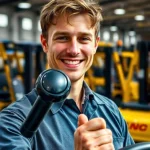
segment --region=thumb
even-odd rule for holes
[[[86,115],[82,114],[81,113],[78,117],[78,127],[83,124],[89,121],[88,120],[88,119]]]

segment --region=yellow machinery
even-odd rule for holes
[[[112,95],[112,99],[119,95],[123,98],[120,101],[119,107],[120,111],[124,117],[128,125],[129,130],[134,140],[138,142],[143,142],[150,141],[150,107],[146,101],[145,99],[145,102],[141,101],[139,103],[139,99],[141,99],[141,95],[140,91],[141,85],[139,81],[133,80],[134,76],[134,73],[139,74],[140,70],[140,64],[139,60],[142,56],[139,56],[139,51],[135,50],[132,52],[123,51],[120,53],[116,52],[118,51],[113,51],[112,54],[112,60],[114,64],[115,68],[116,69],[114,69],[118,78],[118,82],[115,82],[112,76],[112,81],[108,84],[112,84],[113,86],[111,93]],[[106,83],[106,79],[104,75],[104,77],[94,77],[92,67],[88,70],[88,72],[86,78],[85,78],[88,83],[94,91],[96,86],[105,86]],[[103,68],[102,65],[98,60],[102,59],[102,60],[106,61],[105,59],[106,55],[104,54],[106,50],[105,51],[105,48],[103,52],[97,52],[95,55],[94,59],[93,66],[99,66],[100,69]],[[103,42],[98,45],[101,47],[110,47],[113,45],[107,44]],[[150,82],[148,77],[148,82]],[[140,76],[142,77],[141,73]],[[143,83],[143,81],[140,82]],[[111,67],[113,66],[108,66]]]
[[[3,43],[0,43],[0,55],[2,59],[4,66],[4,70],[6,78],[8,85],[8,90],[7,87],[3,87],[3,92],[9,91],[10,97],[10,101],[8,101],[0,100],[0,109],[2,109],[2,108],[7,106],[8,105],[12,102],[15,101],[15,93],[14,93],[12,81],[10,68],[8,60],[8,57],[5,50]]]
[[[96,67],[100,69],[101,68],[103,68],[103,61],[105,58],[105,57],[104,53],[100,52],[97,52],[94,57],[93,64],[93,65],[87,72],[87,76],[85,77],[85,81],[89,84],[90,88],[95,91],[96,90],[96,86],[100,86],[98,85],[104,86],[105,84],[105,78],[103,77],[95,77],[94,75],[94,71],[92,67]]]
[[[112,55],[110,59],[113,60],[113,61],[116,71],[117,76],[119,80],[118,81],[120,82],[115,83],[115,81],[111,81],[107,84],[112,84],[111,87],[111,94],[112,98],[114,98],[119,95],[120,96],[122,97],[122,101],[125,102],[129,102],[132,98],[132,100],[136,101],[139,99],[138,88],[139,90],[139,85],[137,81],[133,81],[134,72],[136,71],[137,73],[138,65],[138,53],[136,50],[133,52],[124,52],[118,53],[117,51],[113,51],[112,44],[110,43],[99,42],[99,48],[103,50],[101,52],[98,48],[98,50],[95,55],[92,67],[87,71],[87,75],[85,79],[87,83],[88,83],[92,90],[96,91],[96,86],[100,86],[104,87],[106,84],[106,74],[108,74],[110,73],[106,71],[105,75],[101,76],[94,76],[94,70],[93,68],[95,67],[100,70],[104,68],[104,63],[105,65],[108,60],[106,60],[107,55],[106,51],[108,50],[105,48],[111,48],[112,54],[111,52]],[[130,63],[131,64],[127,65],[127,60],[130,59]],[[113,66],[111,66],[106,66],[106,68],[109,68]],[[115,76],[113,75],[111,74],[111,76]],[[112,79],[111,79],[109,80],[114,80]],[[122,63],[121,61],[122,59]]]
[[[150,141],[150,110],[148,111],[138,110],[134,109],[136,110],[131,109],[133,108],[129,109],[128,108],[124,109],[120,108],[120,111],[124,117],[128,125],[128,128],[134,140],[138,142],[143,142]]]
[[[116,83],[114,83],[114,90],[112,92],[112,97],[115,97],[117,95],[122,95],[122,101],[125,102],[129,102],[131,100],[135,100],[136,102],[139,98],[139,94],[138,89],[139,89],[139,85],[137,81],[133,81],[133,77],[135,72],[137,72],[138,64],[138,60],[139,58],[137,49],[132,52],[121,52],[120,54],[116,51],[113,52],[113,62],[114,62],[117,73],[119,80],[119,85]],[[127,64],[127,60],[129,60],[130,58],[130,62],[128,66]],[[118,86],[121,88],[116,88]],[[125,63],[122,63],[123,61]],[[121,61],[122,59],[122,62]]]
[[[100,86],[103,87],[107,88],[106,93],[102,93],[107,96],[110,97],[111,90],[111,87],[110,82],[111,78],[110,71],[111,73],[110,67],[106,67],[109,66],[110,66],[112,54],[112,44],[110,43],[99,42],[99,48],[98,48],[93,60],[93,64],[91,68],[88,70],[86,75],[85,80],[88,84],[92,90],[96,91],[96,88]],[[105,47],[106,49],[105,54],[104,51]],[[101,70],[105,70],[106,71],[101,71]]]
[[[0,110],[2,109],[11,103],[15,101],[18,96],[18,99],[20,94],[20,96],[22,95],[20,91],[24,88],[22,86],[23,78],[22,76],[24,71],[20,61],[24,59],[24,55],[22,53],[18,53],[15,48],[15,43],[9,41],[5,41],[0,43],[0,58],[2,61],[2,63],[1,68],[2,66],[1,73],[0,71],[1,76],[0,80],[5,80],[6,78],[6,81],[0,81]]]
[[[150,50],[150,42],[146,41],[140,41],[142,42],[138,42],[137,47],[139,53],[138,68],[137,75],[138,73],[139,91],[139,98],[138,102],[134,102],[124,103],[120,109],[120,110],[124,117],[127,122],[129,130],[135,141],[145,142],[146,141],[150,141],[150,99],[150,90],[148,89],[149,85],[149,74],[148,72],[150,65],[148,62],[148,59],[150,59],[148,54]]]

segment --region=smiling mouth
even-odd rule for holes
[[[76,65],[80,64],[83,60],[62,60],[62,62],[68,65]]]

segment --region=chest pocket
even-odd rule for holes
[[[115,149],[116,150],[117,150],[123,147],[124,143],[124,138],[122,137],[113,137],[113,142]]]

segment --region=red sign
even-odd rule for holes
[[[147,124],[133,123],[127,123],[128,125],[129,130],[136,130],[143,131],[143,132],[147,130],[148,129],[148,125]]]

